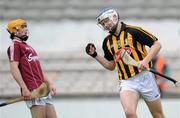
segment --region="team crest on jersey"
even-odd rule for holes
[[[121,53],[120,53],[122,48],[120,49],[115,52],[115,58],[116,62],[119,62],[121,59]],[[130,56],[131,54],[132,53],[130,48],[125,47],[125,48],[122,49],[126,49],[125,50]]]
[[[126,47],[124,48],[126,52],[130,55],[132,54],[130,53],[132,53],[130,48],[128,47]]]
[[[120,50],[117,50],[115,53],[115,58],[116,62],[119,62],[121,59]]]

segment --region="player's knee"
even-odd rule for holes
[[[159,111],[152,113],[153,118],[165,118],[163,112],[162,111]]]
[[[130,109],[126,109],[125,112],[127,118],[137,118],[136,112],[135,111]]]

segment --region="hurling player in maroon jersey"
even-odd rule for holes
[[[56,93],[56,89],[54,85],[47,79],[44,76],[41,68],[39,59],[37,54],[35,50],[25,42],[28,38],[28,30],[26,21],[22,19],[15,19],[11,21],[7,24],[7,29],[10,34],[10,38],[12,39],[12,42],[10,46],[7,51],[9,59],[10,65],[10,69],[13,76],[16,81],[21,89],[21,93],[24,98],[26,101],[27,106],[29,107],[31,112],[32,118],[57,118],[55,110],[52,102],[52,98]],[[48,84],[50,90],[50,94],[48,96],[35,99],[31,99],[31,91],[38,88],[44,82]]]

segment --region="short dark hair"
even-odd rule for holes
[[[15,35],[13,34],[15,33],[10,33],[10,37],[13,41]]]

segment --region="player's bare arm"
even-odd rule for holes
[[[151,61],[154,56],[156,56],[161,48],[161,45],[159,41],[155,41],[153,45],[152,45],[148,54],[141,62],[140,60],[140,69],[144,69],[147,68],[148,63]]]
[[[100,55],[98,53],[97,55],[96,48],[93,43],[89,43],[86,47],[86,53],[94,58],[104,67],[109,70],[114,70],[115,68],[115,62],[113,61],[109,61]]]
[[[95,58],[99,63],[107,69],[113,71],[115,68],[115,62],[113,61],[109,61],[103,57],[99,55],[98,54]]]
[[[24,98],[25,99],[31,99],[31,94],[23,80],[20,72],[19,67],[18,69],[19,62],[10,62],[10,70],[14,78],[20,87],[21,87],[22,91],[22,95]]]

